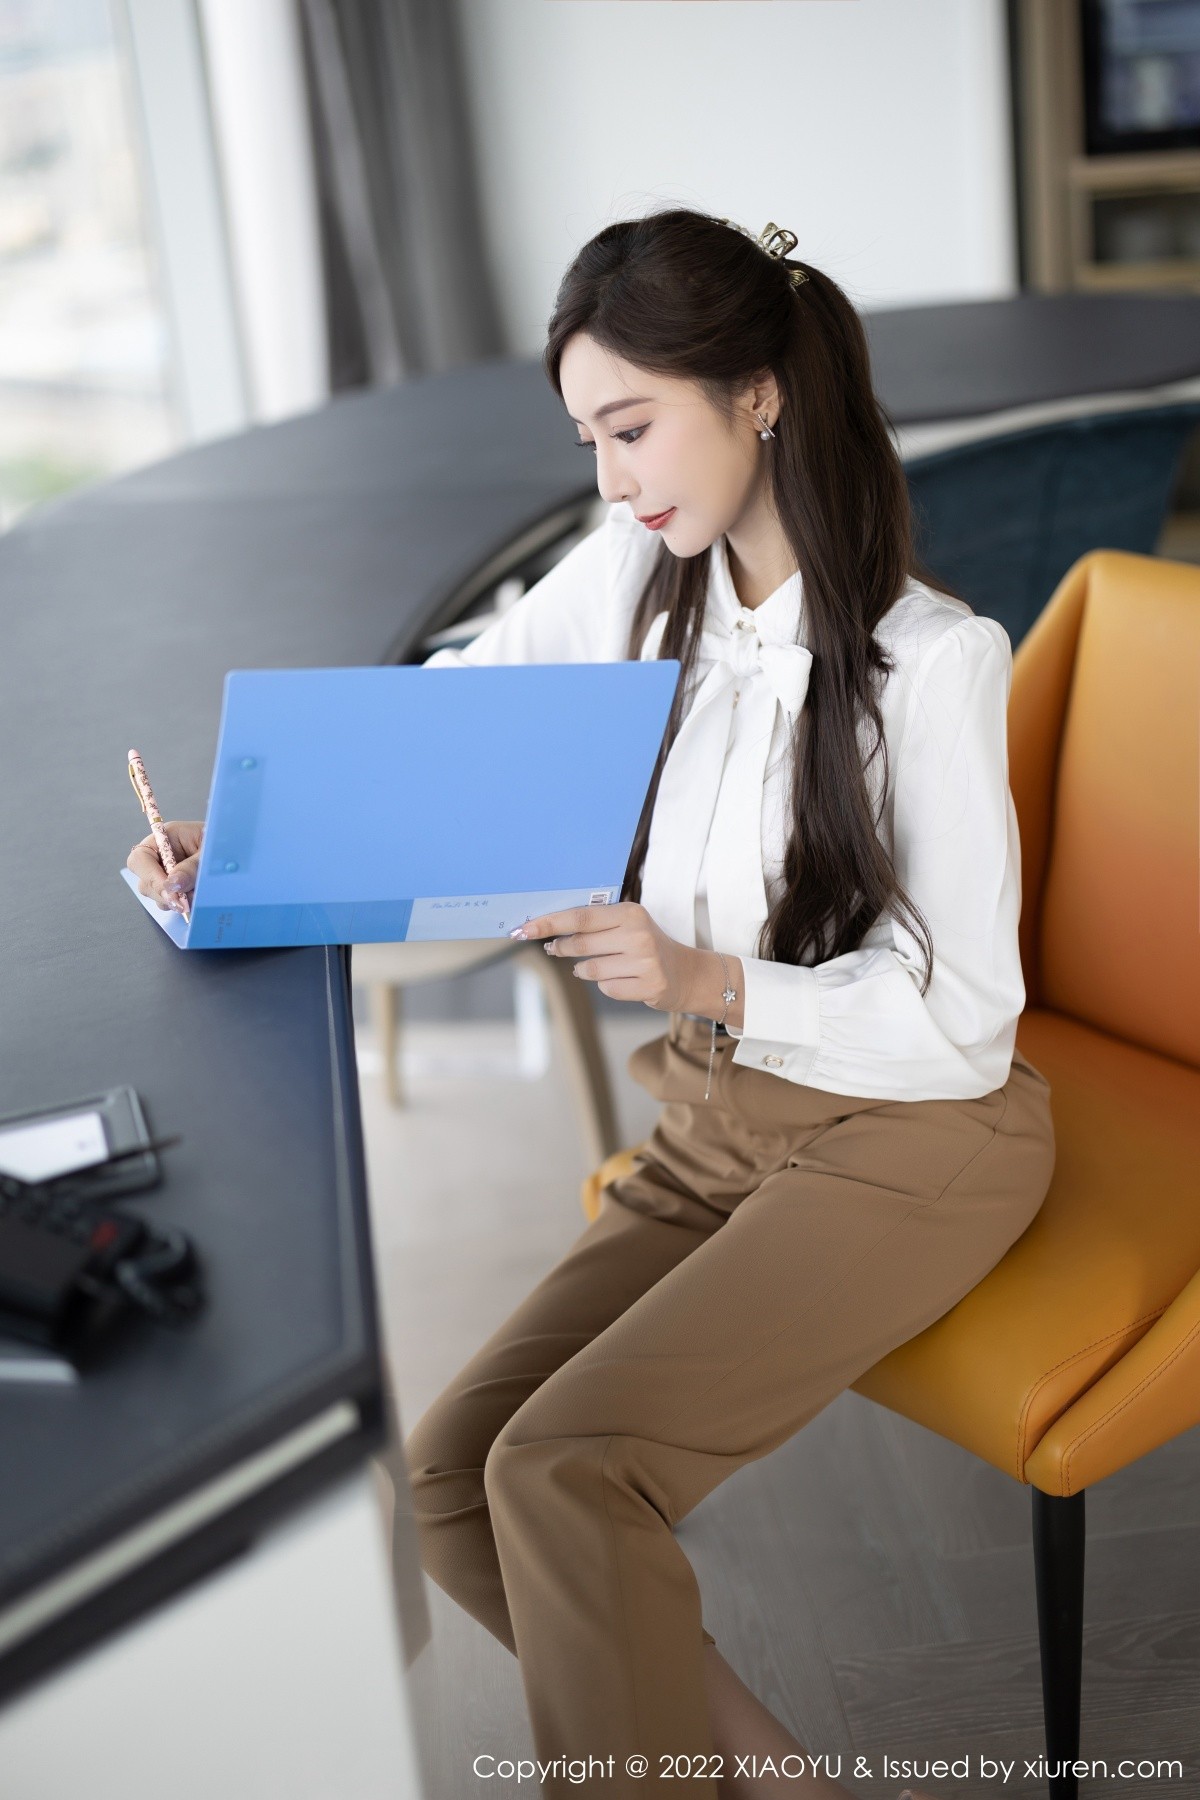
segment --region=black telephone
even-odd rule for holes
[[[84,1101],[0,1120],[0,1155],[5,1127],[46,1122],[99,1112],[107,1154],[84,1165],[32,1181],[0,1168],[0,1335],[52,1348],[76,1363],[104,1325],[130,1309],[145,1312],[164,1324],[180,1324],[193,1316],[203,1304],[195,1249],[182,1230],[154,1226],[107,1203],[112,1196],[153,1185],[161,1178],[157,1152],[179,1142],[179,1137],[151,1139],[134,1089],[119,1088]]]

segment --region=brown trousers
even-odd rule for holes
[[[1055,1159],[1048,1081],[1018,1053],[1005,1086],[974,1100],[881,1101],[806,1087],[732,1061],[735,1040],[718,1036],[710,1101],[703,1101],[710,1027],[675,1013],[665,1034],[636,1048],[626,1066],[663,1107],[635,1170],[603,1191],[600,1213],[422,1416],[405,1442],[422,1563],[428,1575],[518,1657],[546,1795],[578,1794],[586,1758],[604,1758],[582,1790],[623,1800],[658,1790],[717,1800],[716,1768],[705,1698],[701,1593],[672,1527],[733,1472],[779,1447],[871,1366],[943,1315],[987,1275],[1038,1214]],[[627,1757],[649,1759],[644,1778],[626,1772]],[[455,1795],[475,1792],[476,1775],[464,1769]]]

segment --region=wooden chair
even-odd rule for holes
[[[546,956],[542,941],[516,942],[471,939],[445,942],[367,943],[352,947],[352,983],[367,987],[370,1010],[382,1057],[386,1092],[393,1107],[404,1103],[399,1068],[399,1033],[402,989],[418,982],[441,978],[506,957],[521,957],[541,979],[587,1157],[602,1159],[614,1152],[618,1139],[611,1078],[588,985],[574,978],[571,960]]]
[[[1200,932],[1197,921],[1200,568],[1122,552],[1095,550],[1073,564],[1015,653],[1009,712],[1010,781],[1021,829],[1024,892],[1020,936],[1027,1002],[1018,1026],[1018,1046],[1050,1082],[1058,1152],[1052,1184],[1037,1218],[986,1278],[932,1326],[893,1351],[852,1384],[855,1391],[963,1446],[1030,1488],[1047,1756],[1051,1766],[1079,1756],[1086,1489],[1200,1422]],[[632,1167],[633,1149],[610,1156],[583,1184],[583,1211],[593,1219],[604,1187]],[[1071,1774],[1049,1782],[1055,1800],[1077,1794]]]
[[[604,1160],[617,1149],[617,1128],[610,1076],[590,991],[573,976],[573,963],[546,957],[542,942],[525,944],[478,939],[441,942],[355,944],[352,954],[352,983],[366,989],[370,1014],[382,1058],[385,1092],[392,1107],[404,1105],[399,1056],[403,991],[408,986],[461,973],[505,957],[522,956],[541,979],[573,1101],[586,1156]],[[538,521],[476,570],[445,600],[441,610],[452,622],[427,635],[412,658],[421,663],[436,649],[465,646],[555,564],[584,534],[602,524],[609,505],[590,491]]]

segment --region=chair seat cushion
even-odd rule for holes
[[[1200,1268],[1200,1071],[1047,1010],[1029,1009],[1018,1023],[1018,1047],[1050,1083],[1057,1158],[1050,1188],[1037,1217],[989,1275],[933,1325],[889,1354],[853,1384],[856,1391],[931,1428],[1023,1481],[1027,1459],[1049,1427],[1145,1334]]]

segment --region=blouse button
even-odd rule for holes
[[[777,1055],[768,1055],[763,1058],[763,1062],[765,1066],[774,1068],[782,1066],[783,1058]]]

